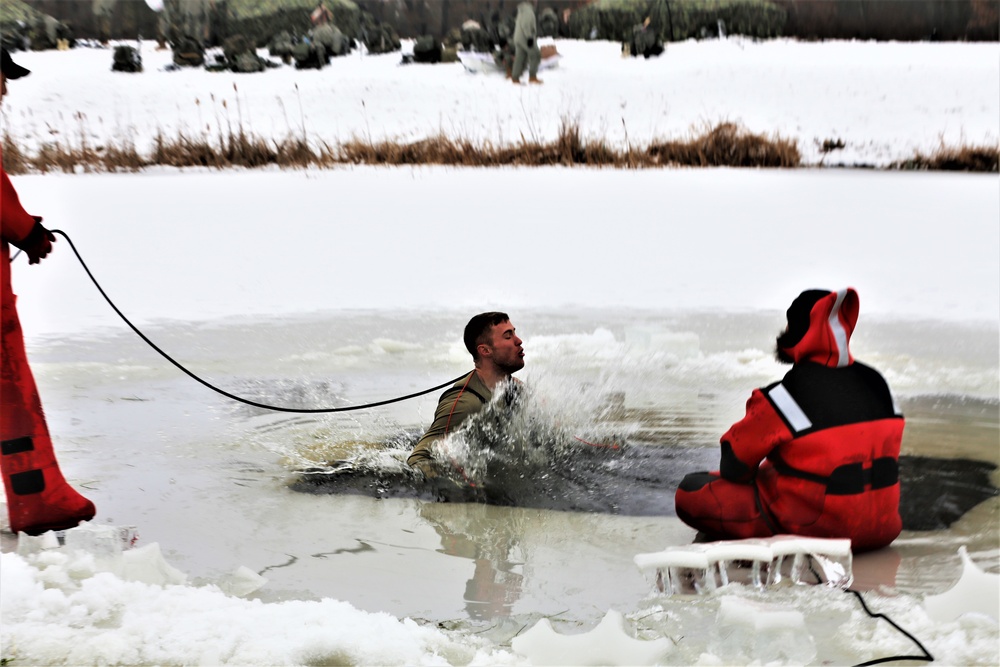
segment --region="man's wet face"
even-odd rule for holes
[[[516,335],[515,328],[509,320],[493,326],[491,348],[493,352],[493,360],[496,365],[510,375],[524,367],[524,353],[521,339]]]

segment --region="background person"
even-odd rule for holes
[[[514,84],[519,85],[526,61],[528,66],[529,74],[529,83],[539,84],[543,82],[536,77],[541,59],[541,53],[537,41],[537,25],[533,0],[525,0],[518,5],[513,39],[514,47],[514,59],[511,73],[511,77]]]
[[[683,479],[675,495],[677,517],[712,538],[737,539],[785,534],[851,539],[853,550],[862,551],[888,546],[900,533],[898,460],[904,424],[886,382],[877,371],[854,360],[848,346],[859,315],[859,298],[854,288],[839,291],[807,290],[797,297],[787,311],[787,327],[776,342],[778,360],[794,365],[781,381],[754,391],[746,405],[746,416],[722,435],[720,471],[691,473]]]
[[[93,518],[95,511],[93,503],[82,496],[66,482],[58,466],[35,382],[28,362],[11,284],[10,243],[26,252],[29,264],[37,264],[50,253],[55,236],[41,225],[41,218],[28,214],[21,205],[17,193],[1,165],[2,191],[0,195],[0,236],[2,240],[0,311],[0,328],[2,332],[0,343],[0,463],[12,532],[33,534],[70,528]],[[7,82],[28,75],[29,71],[13,62],[6,49],[2,49],[0,72],[0,103],[7,92]]]

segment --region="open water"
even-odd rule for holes
[[[183,376],[129,331],[101,331],[85,338],[51,338],[30,351],[63,466],[98,507],[98,522],[137,526],[142,543],[159,542],[167,561],[200,583],[213,581],[242,564],[269,579],[256,595],[266,601],[333,597],[359,607],[479,633],[502,644],[544,615],[562,632],[591,629],[610,608],[624,612],[646,633],[672,636],[681,649],[678,659],[692,661],[712,646],[710,610],[697,600],[684,615],[672,610],[631,562],[634,555],[692,542],[695,533],[673,517],[672,492],[684,473],[716,465],[718,436],[741,415],[749,392],[784,373],[771,351],[781,312],[510,311],[526,350],[524,417],[498,435],[511,452],[500,478],[457,441],[452,453],[487,491],[464,502],[443,502],[435,491],[414,484],[403,463],[410,447],[431,420],[439,392],[385,407],[327,415],[280,414],[235,403]],[[943,593],[957,580],[962,544],[982,570],[1000,572],[998,478],[998,336],[997,325],[866,318],[863,313],[852,344],[855,357],[883,371],[908,418],[903,447],[905,533],[888,549],[855,559],[855,587],[896,597]],[[415,392],[459,376],[471,367],[460,338],[468,313],[347,311],[274,319],[229,318],[206,324],[162,323],[147,329],[152,339],[198,375],[232,393],[266,404],[307,408],[351,406]],[[847,623],[857,609],[844,595],[835,603],[810,589],[782,594],[811,612],[809,623]],[[851,631],[861,644],[853,648],[828,632],[816,631],[818,654],[848,661],[877,657],[879,639]]]

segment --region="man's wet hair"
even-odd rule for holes
[[[479,314],[472,317],[466,326],[464,332],[464,342],[467,349],[474,359],[478,359],[477,348],[479,344],[490,342],[489,334],[493,326],[505,322],[509,321],[509,316],[502,312],[494,311]]]

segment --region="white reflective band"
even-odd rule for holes
[[[839,311],[846,295],[846,289],[838,292],[836,300],[829,317],[828,322],[837,345],[839,356],[837,367],[842,367],[847,366],[849,362],[849,358],[847,334],[839,318]]]
[[[811,422],[801,408],[787,390],[781,383],[769,390],[768,395],[771,400],[782,415],[792,427],[794,431],[799,432],[812,426]]]

